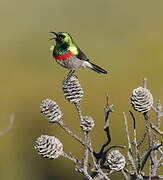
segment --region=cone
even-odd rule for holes
[[[131,100],[132,107],[137,111],[143,113],[144,113],[148,112],[151,108],[153,104],[153,97],[149,90],[145,88],[141,87],[134,89],[132,93]]]
[[[57,158],[61,155],[63,154],[63,145],[60,141],[60,140],[54,137],[55,136],[42,135],[36,139],[35,143],[35,147],[34,147],[37,151],[39,155],[43,156],[44,158],[53,159]]]
[[[69,76],[65,77],[65,78],[63,82],[63,89],[65,97],[67,100],[73,103],[77,103],[81,101],[82,98],[84,93],[82,88],[81,87],[80,83],[78,79],[75,75],[71,75],[73,76]]]
[[[89,116],[83,116],[83,120],[82,118],[80,126],[83,131],[88,132],[92,130],[95,124],[93,118]]]
[[[60,121],[62,119],[63,115],[60,109],[60,108],[57,103],[50,99],[47,99],[42,101],[40,107],[42,115],[43,114],[48,118],[49,122],[54,123]]]
[[[125,165],[126,161],[125,163],[125,157],[118,151],[120,150],[114,150],[110,152],[107,157],[107,164],[108,164],[110,169],[115,171],[119,171],[123,169]]]

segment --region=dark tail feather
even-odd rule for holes
[[[107,74],[107,71],[96,65],[90,62],[89,63],[93,66],[89,68],[91,68],[91,69],[98,73],[102,73]]]

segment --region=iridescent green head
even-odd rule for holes
[[[58,33],[54,32],[49,32],[56,35],[56,37],[55,38],[51,38],[51,39],[55,39],[56,43],[57,45],[57,43],[60,44],[64,44],[71,45],[73,42],[73,40],[69,33],[65,32],[56,32]]]

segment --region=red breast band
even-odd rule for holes
[[[59,55],[53,54],[53,57],[57,60],[67,60],[70,56],[74,56],[73,55],[70,51],[68,51],[63,55]]]

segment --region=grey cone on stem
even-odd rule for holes
[[[51,159],[55,159],[62,155],[63,153],[63,145],[60,141],[60,140],[54,137],[55,136],[42,135],[36,139],[34,148],[37,150],[38,154],[45,158]]]
[[[67,100],[73,103],[77,103],[81,101],[82,98],[84,93],[82,88],[78,79],[75,75],[71,75],[73,76],[66,76],[63,82],[63,89],[65,97]]]
[[[153,97],[149,90],[145,88],[141,87],[134,89],[132,93],[131,100],[131,104],[134,109],[135,110],[139,112],[144,113],[148,112],[152,107],[153,103]]]
[[[93,118],[89,116],[83,116],[83,118],[82,118],[80,126],[81,128],[84,132],[88,132],[92,130],[95,124]]]
[[[58,122],[62,120],[63,115],[60,109],[60,108],[56,102],[50,99],[46,99],[42,101],[40,107],[41,113],[45,115],[48,119],[50,123],[53,123]]]
[[[119,171],[123,169],[125,166],[125,162],[126,164],[125,157],[118,151],[120,150],[114,150],[110,152],[107,157],[107,164],[108,164],[110,169],[115,171]]]

